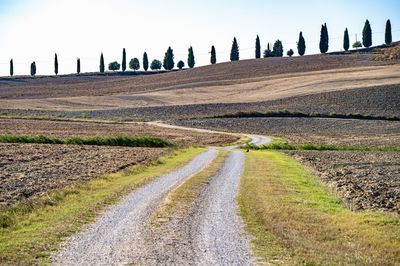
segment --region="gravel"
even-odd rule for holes
[[[250,252],[249,238],[244,233],[242,222],[237,214],[236,197],[240,179],[244,166],[244,156],[242,152],[237,151],[233,151],[226,160],[219,174],[213,178],[210,184],[204,191],[198,201],[193,218],[190,220],[192,228],[191,233],[196,253],[194,259],[195,264],[210,265],[250,265],[255,262]]]
[[[203,185],[200,189],[200,195],[183,216],[175,217],[160,226],[148,228],[144,238],[140,244],[142,248],[141,252],[132,256],[132,263],[142,265],[254,265],[255,260],[250,251],[250,240],[243,228],[243,224],[237,213],[236,197],[240,178],[243,171],[244,157],[243,153],[239,151],[232,151],[227,157],[220,170],[217,174],[210,178],[210,182]]]
[[[84,231],[71,238],[57,254],[53,257],[55,265],[118,265],[131,263],[130,255],[143,252],[141,247],[137,244],[143,236],[143,233],[149,222],[151,214],[160,203],[164,199],[168,192],[185,179],[200,171],[210,163],[215,157],[217,153],[216,149],[212,149],[199,155],[189,163],[175,172],[165,175],[141,188],[135,191],[125,198],[118,204],[108,210],[93,224]]]

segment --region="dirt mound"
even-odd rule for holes
[[[400,44],[393,47],[388,48],[384,49],[381,50],[382,53],[376,56],[375,59],[378,60],[399,60],[400,58]]]

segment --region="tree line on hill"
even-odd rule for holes
[[[173,49],[169,46],[162,61],[154,59],[149,66],[148,54],[144,51],[142,62],[142,66],[145,71],[151,70],[160,70],[162,67],[166,70],[172,70],[175,66]],[[362,42],[356,40],[352,47],[357,49],[363,46],[367,48],[372,47],[372,30],[369,20],[366,20],[362,33]],[[263,53],[263,58],[274,57],[283,57],[284,51],[282,41],[276,40],[271,51],[269,42],[267,48]],[[326,23],[321,26],[319,46],[320,51],[323,55],[329,51],[329,37],[327,24]],[[108,70],[115,71],[121,70],[125,72],[127,68],[126,48],[123,48],[122,59],[121,65],[116,61],[108,63]],[[230,61],[239,61],[239,45],[235,36],[232,43],[230,55]],[[300,32],[297,44],[297,51],[300,56],[304,56],[306,49],[306,43],[302,32]],[[388,47],[392,42],[392,30],[389,18],[386,22],[385,33],[385,43]],[[189,46],[187,62],[189,68],[195,67],[195,58],[193,48]],[[347,27],[344,32],[343,43],[343,49],[347,52],[350,47],[350,39]],[[255,59],[261,58],[261,41],[257,34],[255,46]],[[128,65],[131,70],[136,71],[140,69],[140,62],[138,58],[132,58]],[[216,48],[212,45],[211,50],[210,64],[217,64]],[[101,52],[99,70],[100,73],[105,73],[105,63],[103,54]],[[57,52],[54,58],[54,74],[58,75],[59,66]],[[35,61],[30,64],[30,74],[34,77],[37,71]],[[81,63],[80,58],[77,58],[77,67],[76,71],[78,75],[81,73]],[[14,76],[14,63],[12,58],[10,61],[10,76]],[[185,67],[185,63],[181,60],[177,63],[177,67],[181,70]],[[286,55],[290,57],[294,55],[294,51],[290,48]]]

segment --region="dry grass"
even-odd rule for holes
[[[169,193],[163,204],[162,204],[158,210],[154,215],[153,221],[153,225],[158,226],[172,219],[182,217],[188,210],[195,200],[199,195],[201,186],[208,182],[210,178],[218,172],[228,153],[228,151],[224,149],[220,149],[219,153],[212,163],[203,170],[188,179],[179,186]]]
[[[253,242],[256,253],[263,262],[269,263],[291,265],[349,265],[392,265],[400,263],[400,223],[399,216],[375,212],[353,212],[345,208],[343,204],[313,176],[298,163],[281,153],[253,151],[248,153],[244,175],[242,179],[239,198],[240,210],[248,229],[255,237]]]
[[[170,154],[151,164],[137,166],[129,170],[105,176],[88,182],[84,184],[64,189],[47,197],[41,198],[30,204],[20,204],[0,212],[0,264],[19,265],[37,265],[48,261],[49,253],[59,248],[59,244],[64,238],[77,232],[86,223],[92,222],[96,216],[108,205],[113,204],[119,200],[122,196],[138,187],[143,185],[162,175],[175,170],[192,159],[204,149],[186,149]]]

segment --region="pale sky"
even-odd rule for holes
[[[98,71],[100,53],[103,52],[107,64],[111,61],[121,62],[122,48],[126,48],[128,60],[136,56],[142,61],[143,52],[147,51],[150,60],[157,59],[161,60],[169,45],[174,49],[175,63],[182,59],[187,65],[187,49],[193,45],[197,66],[209,64],[209,52],[212,44],[216,46],[218,62],[228,61],[230,49],[233,37],[237,37],[240,49],[240,59],[254,58],[255,37],[259,33],[264,50],[268,42],[272,43],[278,39],[282,40],[285,52],[291,47],[297,55],[296,44],[300,30],[306,39],[306,54],[319,53],[318,44],[321,24],[327,22],[330,39],[330,51],[342,50],[344,28],[349,27],[351,42],[355,42],[355,33],[360,41],[362,29],[366,18],[370,20],[373,32],[373,45],[384,43],[384,31],[386,20],[391,19],[394,40],[400,40],[400,1],[396,0],[328,0],[324,1],[316,0],[301,1],[293,0],[272,1],[268,0],[147,0],[0,0],[0,76],[9,74],[9,60],[13,57],[15,74],[29,74],[30,62],[36,61],[38,75],[53,73],[54,52],[58,53],[60,74],[76,72],[76,58],[81,57],[82,72]]]

